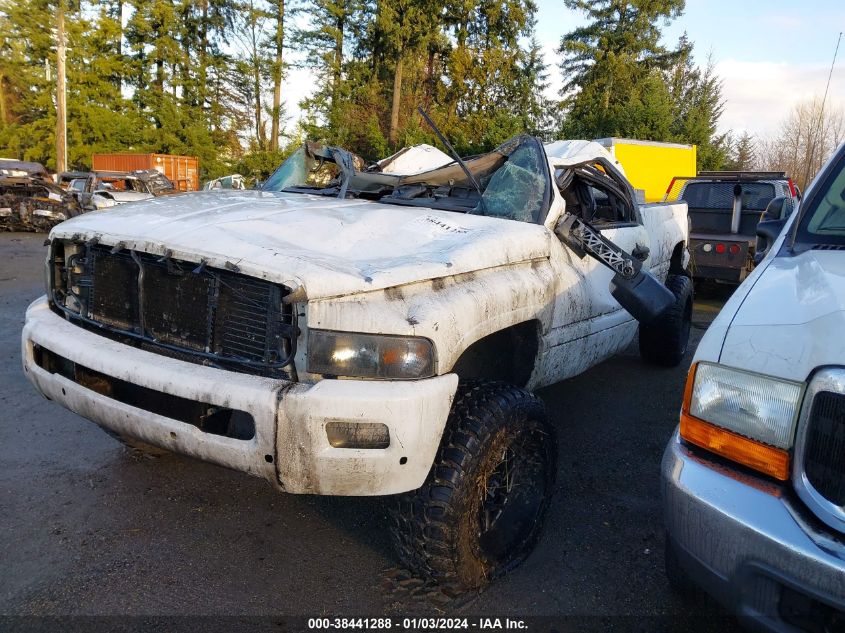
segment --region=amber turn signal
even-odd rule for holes
[[[789,467],[790,457],[787,451],[761,443],[692,416],[689,412],[691,398],[697,366],[693,365],[690,370],[685,390],[680,427],[680,434],[683,439],[695,445],[782,481],[789,479]]]

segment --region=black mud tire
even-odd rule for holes
[[[468,381],[461,383],[450,413],[442,441],[428,478],[420,489],[397,497],[391,509],[391,537],[401,562],[412,572],[424,578],[464,589],[479,588],[518,565],[530,554],[540,534],[544,517],[554,486],[557,449],[554,435],[548,424],[544,404],[533,394],[510,385],[489,381]]]
[[[689,276],[670,274],[665,284],[675,297],[675,302],[659,317],[647,325],[641,324],[639,328],[639,346],[641,357],[648,363],[669,367],[674,367],[680,364],[687,351],[691,327],[693,304],[693,283]]]
[[[102,428],[106,433],[114,439],[122,444],[133,452],[149,457],[160,457],[169,453],[167,450],[118,433],[109,429]]]

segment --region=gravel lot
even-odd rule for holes
[[[470,616],[553,616],[579,630],[593,625],[603,630],[735,630],[737,625],[709,601],[693,607],[671,594],[663,572],[663,532],[659,494],[659,465],[663,449],[675,425],[690,354],[681,368],[666,370],[643,365],[634,348],[576,378],[541,391],[559,431],[560,456],[556,491],[540,545],[526,563],[479,594],[444,600],[443,594],[427,592],[396,575],[395,562],[385,530],[385,502],[377,498],[329,498],[280,495],[263,481],[176,455],[148,459],[124,448],[94,425],[38,396],[20,371],[20,332],[26,305],[43,292],[43,235],[2,233],[0,241],[0,479],[0,614],[31,616],[105,615],[320,616],[439,614]],[[724,300],[724,296],[696,302],[693,348]],[[551,627],[552,620],[541,620],[533,629]]]

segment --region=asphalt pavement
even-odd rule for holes
[[[666,370],[642,364],[634,347],[580,376],[540,391],[558,430],[560,455],[556,489],[540,544],[524,564],[480,593],[449,595],[424,587],[398,570],[386,531],[386,501],[379,498],[335,498],[278,494],[263,480],[172,454],[152,459],[125,448],[91,423],[39,396],[27,381],[20,367],[20,333],[27,304],[44,292],[44,235],[0,233],[0,548],[0,616],[27,616],[5,622],[22,625],[35,616],[213,616],[290,616],[323,617],[431,615],[509,617],[543,616],[567,629],[725,631],[738,625],[708,600],[691,604],[672,593],[664,576],[659,474],[660,457],[677,421],[685,375],[695,346],[724,300],[724,294],[696,302],[691,350],[681,367]]]

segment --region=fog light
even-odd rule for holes
[[[326,424],[326,433],[331,446],[337,448],[360,449],[386,449],[390,444],[389,428],[383,423],[360,423],[337,421],[331,421]]]

